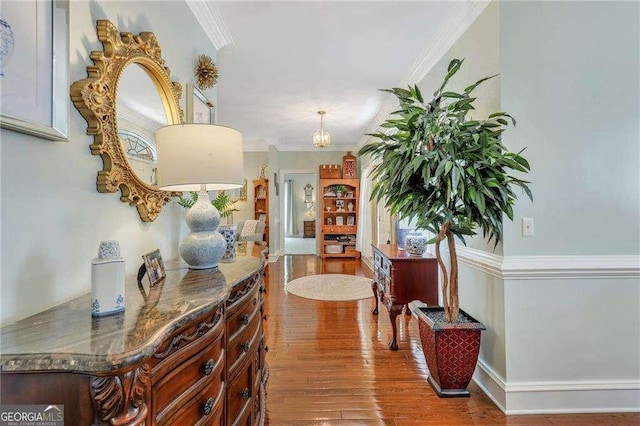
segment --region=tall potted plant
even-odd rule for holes
[[[442,275],[443,308],[420,308],[413,311],[419,318],[421,341],[430,372],[429,380],[440,396],[468,396],[466,389],[476,365],[480,342],[480,331],[485,327],[459,309],[458,290],[458,262],[455,243],[455,236],[465,244],[465,236],[475,236],[479,231],[497,246],[503,235],[503,214],[513,221],[514,187],[520,187],[532,199],[528,182],[510,174],[514,171],[526,173],[531,169],[527,160],[518,153],[509,152],[501,142],[502,135],[510,120],[514,126],[516,121],[506,112],[495,112],[485,120],[468,119],[468,114],[474,107],[473,90],[491,77],[483,78],[459,92],[445,90],[449,81],[461,67],[463,60],[455,59],[450,62],[442,84],[435,92],[432,99],[426,102],[417,86],[384,90],[395,95],[401,107],[380,126],[385,130],[370,135],[374,140],[360,149],[358,155],[370,155],[377,164],[372,171],[373,182],[371,200],[384,200],[387,208],[402,219],[413,218],[418,228],[430,231],[434,234],[436,256]],[[446,265],[439,245],[445,239],[448,245],[450,268]],[[446,341],[446,347],[436,346]],[[464,342],[455,342],[459,336]]]

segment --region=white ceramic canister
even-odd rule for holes
[[[125,265],[124,258],[120,257],[120,251],[118,241],[103,241],[100,245],[98,257],[92,260],[91,271],[91,316],[103,316],[117,313],[125,310]]]

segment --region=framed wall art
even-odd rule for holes
[[[2,88],[0,95],[0,127],[50,140],[68,141],[69,104],[68,61],[69,55],[68,41],[69,33],[69,0],[30,0],[17,2],[2,2],[1,10],[0,81]]]
[[[214,104],[207,99],[204,94],[193,85],[189,83],[186,89],[186,123],[207,124],[215,124],[216,122]]]
[[[240,190],[239,201],[247,201],[247,187],[248,189],[247,183],[247,179],[245,179],[244,182],[243,186]]]

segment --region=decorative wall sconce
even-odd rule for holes
[[[307,209],[312,209],[314,204],[313,199],[313,187],[309,183],[304,187],[305,197],[305,202],[304,200]]]

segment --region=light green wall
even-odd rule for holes
[[[96,176],[102,165],[101,159],[90,154],[89,146],[94,138],[86,134],[87,123],[71,104],[69,110],[69,142],[52,142],[4,129],[0,130],[1,164],[1,222],[2,240],[1,261],[2,265],[0,322],[4,323],[25,317],[90,291],[90,266],[101,241],[114,239],[119,241],[128,274],[134,274],[142,261],[141,255],[156,248],[167,258],[176,257],[184,214],[183,209],[172,203],[164,208],[159,218],[154,223],[143,223],[134,207],[120,201],[118,193],[101,194],[96,191]],[[121,2],[71,1],[70,6],[69,52],[70,56],[68,88],[72,82],[87,77],[86,67],[93,64],[89,57],[91,50],[101,50],[95,27],[97,19],[109,19],[122,31],[138,32],[149,31],[156,33],[165,60],[173,79],[184,85],[193,81],[193,63],[198,54],[205,53],[216,59],[216,52],[185,2],[139,1]],[[206,96],[215,102],[216,90],[207,90]]]
[[[638,255],[640,242],[640,80],[640,4],[636,2],[502,2],[501,7],[501,43],[502,107],[520,118],[516,131],[505,133],[505,143],[514,150],[526,146],[532,169],[530,176],[535,202],[519,202],[515,209],[515,216],[535,218],[535,238],[520,237],[519,224],[505,224],[504,253],[509,256],[593,255],[596,266],[603,255]],[[587,279],[565,279],[505,281],[505,315],[507,322],[507,377],[510,382],[581,380],[640,381],[640,288],[637,278],[600,278],[592,276]]]
[[[520,223],[505,224],[505,255],[593,255],[640,254],[640,133],[639,2],[501,2],[501,39],[502,107],[519,119],[516,130],[505,132],[504,142],[514,151],[525,147],[533,171],[528,175],[535,202],[519,201],[514,210],[515,218],[529,217],[535,220],[535,237],[521,238]]]
[[[501,73],[487,88],[500,98],[486,109],[507,111],[517,119],[517,127],[506,130],[503,142],[514,152],[524,147],[533,170],[527,177],[532,183],[534,203],[521,196],[515,208],[515,222],[504,220],[505,239],[497,254],[511,260],[563,255],[594,256],[595,263],[604,255],[638,255],[640,242],[640,86],[639,4],[635,2],[493,2],[419,85],[425,93],[432,93],[451,57],[466,58],[461,72],[451,82],[465,84],[488,74]],[[549,384],[563,388],[585,383],[623,383],[640,381],[640,319],[640,289],[637,278],[594,277],[579,280],[559,273],[554,279],[502,279],[462,263],[460,270],[460,306],[488,326],[482,337],[481,362],[509,386]],[[521,237],[521,217],[535,218],[535,237]],[[475,239],[470,246],[485,251],[493,251]]]

